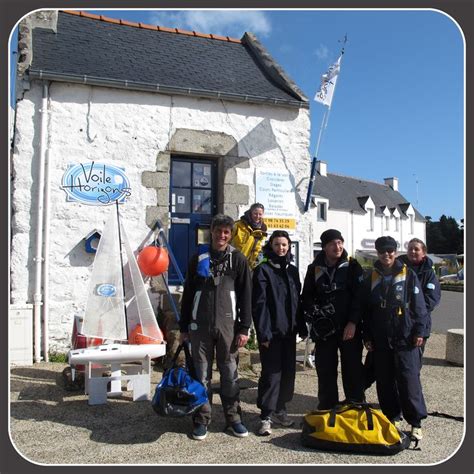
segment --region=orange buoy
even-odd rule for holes
[[[157,344],[161,342],[161,341],[155,338],[147,336],[142,333],[142,328],[141,324],[137,324],[134,329],[133,329],[129,335],[129,339],[128,340],[129,344]]]
[[[151,246],[147,246],[142,249],[138,255],[137,259],[138,265],[140,269],[145,275],[150,276],[157,276],[167,271],[169,264],[169,259],[168,252],[162,247]]]

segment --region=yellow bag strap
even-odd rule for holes
[[[351,404],[344,406],[342,410],[339,410],[335,408],[331,409],[328,421],[328,427],[335,427],[336,417],[337,414],[340,414],[351,409],[362,409],[365,411],[367,420],[367,430],[374,430],[373,416],[369,404]]]

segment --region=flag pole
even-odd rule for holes
[[[315,152],[312,159],[310,179],[308,187],[305,205],[304,212],[308,211],[311,201],[312,192],[313,190],[316,173],[317,159],[323,130],[325,127],[326,118],[329,110],[329,108],[327,108],[324,113],[319,132],[317,143],[315,148]]]
[[[309,210],[316,174],[317,162],[319,153],[319,149],[322,137],[323,132],[327,127],[329,116],[330,111],[332,103],[332,94],[331,96],[330,102],[331,103],[327,104],[327,108],[324,113],[319,132],[314,154],[312,160],[311,168],[310,177],[304,210],[305,213]],[[338,41],[343,43],[339,59],[339,65],[344,52],[345,45],[347,41],[347,33],[342,40]]]

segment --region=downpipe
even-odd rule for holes
[[[47,137],[47,146],[45,156],[44,194],[44,215],[43,238],[43,316],[42,327],[43,357],[45,362],[49,362],[49,278],[49,254],[50,214],[50,151],[49,134]],[[49,120],[49,114],[47,114],[48,118]]]
[[[41,360],[41,317],[43,301],[42,287],[43,247],[43,228],[44,206],[44,183],[47,139],[47,109],[49,90],[49,84],[45,83],[43,86],[43,90],[40,114],[40,121],[41,125],[38,173],[38,190],[36,215],[37,215],[35,255],[34,259],[35,267],[35,280],[33,300],[34,343],[34,362],[38,364]]]

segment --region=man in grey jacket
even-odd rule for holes
[[[247,343],[249,329],[251,322],[251,277],[247,261],[243,255],[229,244],[231,238],[234,221],[228,216],[218,213],[211,222],[211,245],[199,245],[197,253],[191,259],[188,266],[181,307],[180,341],[190,340],[193,361],[198,379],[207,387],[210,402],[212,400],[211,385],[212,367],[215,350],[217,365],[220,375],[220,395],[228,428],[236,437],[244,437],[248,435],[248,431],[242,423],[239,393],[237,365],[238,349]],[[202,406],[193,416],[193,428],[192,437],[197,440],[203,440],[207,435],[207,428],[211,420],[211,402]]]

